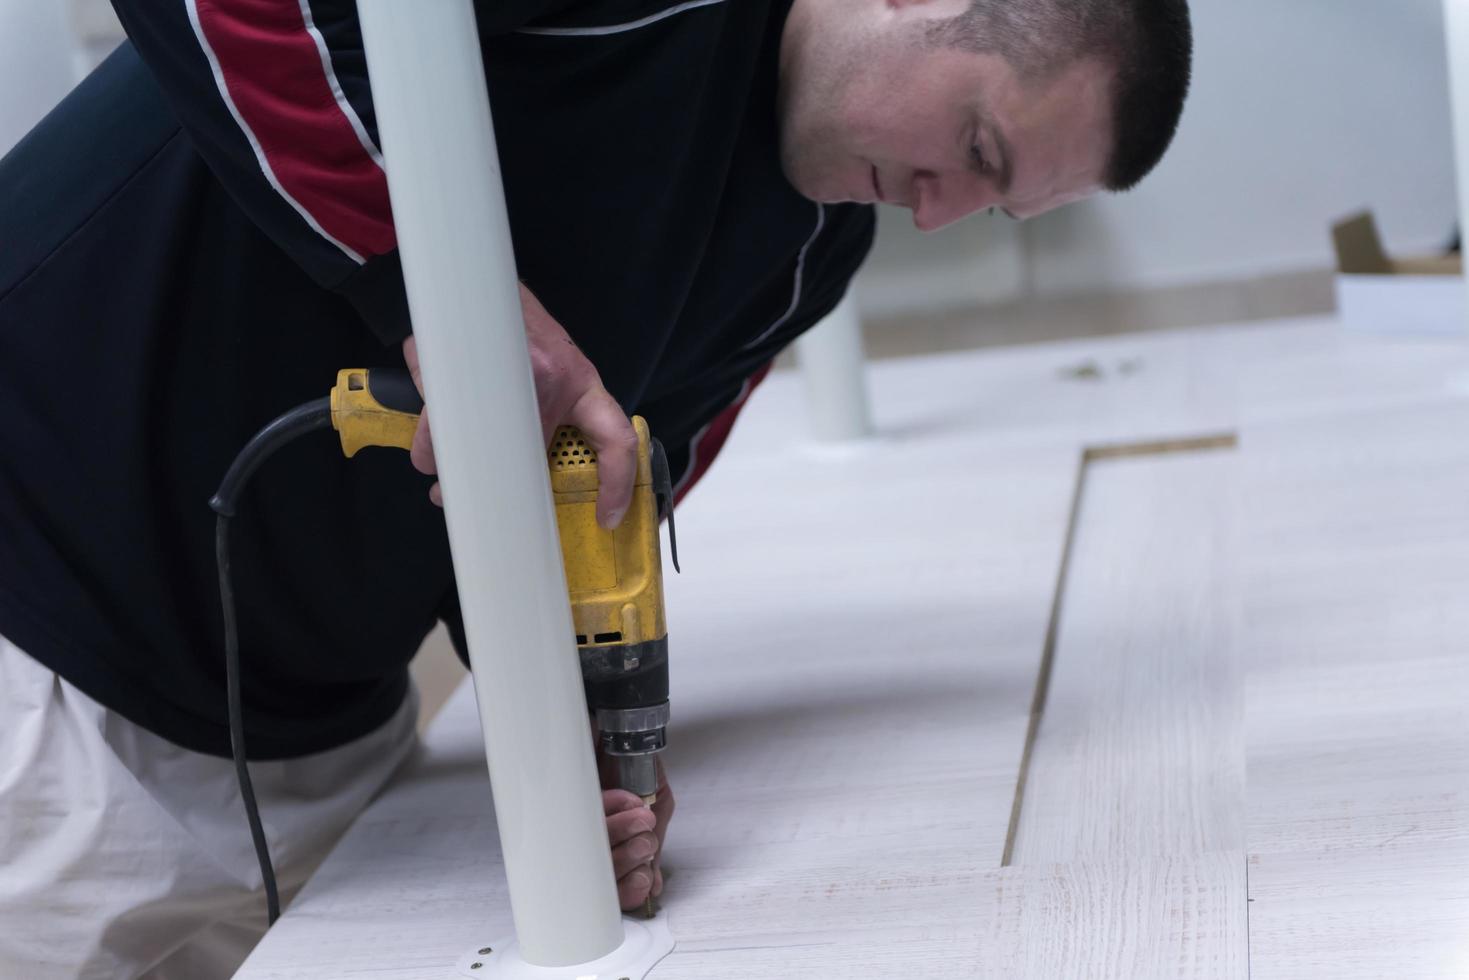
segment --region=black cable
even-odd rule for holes
[[[233,517],[238,498],[248,480],[261,463],[282,446],[302,435],[331,426],[331,401],[328,396],[304,404],[278,417],[260,430],[241,451],[232,463],[210,505],[215,512],[226,517]]]
[[[273,925],[279,916],[279,899],[273,867],[260,818],[246,761],[239,676],[238,635],[229,570],[228,543],[229,517],[220,513],[216,526],[216,551],[225,636],[226,680],[231,752],[251,834],[266,893],[268,925]]]
[[[239,641],[228,553],[229,520],[234,514],[238,498],[248,480],[261,463],[283,445],[306,433],[331,426],[330,398],[322,398],[303,405],[277,418],[258,432],[235,458],[209,506],[217,513],[216,534],[216,553],[225,641],[226,687],[231,752],[251,834],[266,893],[268,925],[273,925],[279,916],[279,899],[275,876],[248,769],[245,748],[239,671]]]

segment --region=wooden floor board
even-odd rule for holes
[[[1041,978],[1170,978],[1180,980],[1242,980],[1247,976],[1245,868],[1243,852],[1236,850],[1189,856],[1147,857],[1115,861],[1077,861],[1059,865],[1030,864],[1005,869],[984,912],[988,930],[983,976]]]
[[[880,439],[837,451],[805,447],[797,379],[773,377],[747,409],[716,469],[679,513],[682,576],[667,579],[674,699],[668,761],[680,807],[667,843],[667,918],[679,946],[651,978],[1239,978],[1468,977],[1469,729],[1465,649],[1469,636],[1469,344],[1364,341],[1321,321],[1091,341],[883,364],[871,372]],[[442,980],[458,955],[512,929],[472,694],[461,688],[428,731],[423,759],[363,815],[239,973],[241,980],[374,977]],[[1072,601],[1056,651],[1054,689],[1035,739],[1034,795],[1012,867],[1000,866],[1082,447],[1238,429],[1238,452],[1101,462],[1079,533]]]
[[[881,929],[857,932],[813,933],[794,943],[787,938],[774,943],[751,942],[707,948],[694,944],[679,947],[649,976],[690,980],[831,980],[835,976],[918,978],[925,980],[980,980],[994,975],[985,973],[980,942],[973,928],[954,930],[927,927],[907,930]]]
[[[1255,978],[1469,977],[1469,608],[1469,444],[1469,406],[1443,399],[1437,404],[1398,402],[1369,413],[1289,420],[1257,428],[1243,472],[1244,552],[1243,637],[1248,656],[1246,699],[1252,960]]]
[[[1137,977],[1244,978],[1248,971],[1244,845],[1242,678],[1234,645],[1233,476],[1235,453],[1215,451],[1159,455],[1117,454],[1086,464],[1069,566],[1059,599],[1060,617],[1048,684],[1023,789],[1010,865],[985,918],[997,929],[987,949],[987,975],[1014,977]]]
[[[1239,458],[1229,450],[1119,459],[1090,464],[1083,492],[1073,555],[1061,602],[1061,618],[1049,691],[1034,746],[1014,850],[1013,864],[1195,855],[1243,848],[1242,682],[1233,642],[1235,608],[1232,583],[1231,476]]]
[[[897,450],[752,462],[723,487],[716,480],[679,513],[682,576],[668,576],[673,715],[667,762],[679,810],[663,857],[669,872],[664,913],[682,949],[653,972],[652,978],[696,976],[700,964],[723,975],[799,976],[799,961],[847,976],[871,960],[910,964],[905,976],[975,976],[988,874],[998,870],[1074,477],[1075,451],[976,453],[956,472],[948,445],[937,441],[925,453]],[[468,690],[452,698],[428,734],[429,745],[460,750],[437,784],[421,775],[379,801],[288,915],[292,925],[256,951],[242,977],[348,975],[342,964],[396,963],[382,930],[363,942],[365,956],[348,955],[342,942],[292,940],[312,930],[347,937],[363,923],[347,910],[367,906],[383,925],[435,915],[435,929],[398,940],[418,962],[418,941],[455,954],[507,932],[503,879],[482,763],[462,758],[478,737]]]
[[[1302,850],[1250,855],[1252,980],[1367,980],[1371,978],[1411,978],[1415,980],[1460,980],[1469,975],[1469,945],[1465,925],[1469,915],[1469,877],[1464,841],[1415,840],[1409,823],[1410,837],[1366,846]]]

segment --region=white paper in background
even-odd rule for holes
[[[1436,275],[1337,275],[1336,280],[1337,305],[1342,325],[1351,332],[1389,336],[1469,337],[1469,294],[1463,277]]]

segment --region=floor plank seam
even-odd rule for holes
[[[1157,439],[1084,447],[1079,457],[1060,558],[1021,758],[1018,768],[1016,786],[1000,866],[1009,867],[1012,863],[1032,755],[1048,695],[1064,595],[1088,470],[1092,463],[1107,460],[1190,452],[1232,450],[1238,447],[1238,433],[1227,432],[1195,436]]]
[[[1016,785],[1000,867],[1009,867],[1012,862],[1030,763],[1048,690],[1059,622],[1061,602],[1075,537],[1080,503],[1082,499],[1087,471],[1087,458],[1084,450],[1078,463],[1045,637],[1017,776]]]

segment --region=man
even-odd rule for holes
[[[0,976],[214,977],[232,970],[264,929],[259,879],[230,769],[209,499],[236,451],[270,417],[322,394],[343,365],[416,365],[357,20],[350,0],[115,0],[131,39],[0,164],[0,683]],[[499,0],[477,10],[543,425],[578,424],[599,452],[603,477],[599,519],[614,526],[629,501],[634,410],[664,439],[680,493],[700,478],[774,355],[835,305],[871,244],[873,201],[906,207],[925,230],[989,208],[1025,218],[1098,191],[1130,188],[1158,162],[1174,134],[1188,82],[1191,34],[1182,0]],[[444,528],[421,475],[390,452],[344,460],[326,439],[296,442],[262,468],[242,504],[234,535],[247,743],[282,892],[288,896],[411,750],[413,704],[404,669],[426,632],[442,618],[463,646]],[[673,797],[649,811],[624,792],[604,795],[621,903],[631,909],[662,888],[658,857]],[[420,471],[433,472],[431,430],[424,421],[411,458]]]

